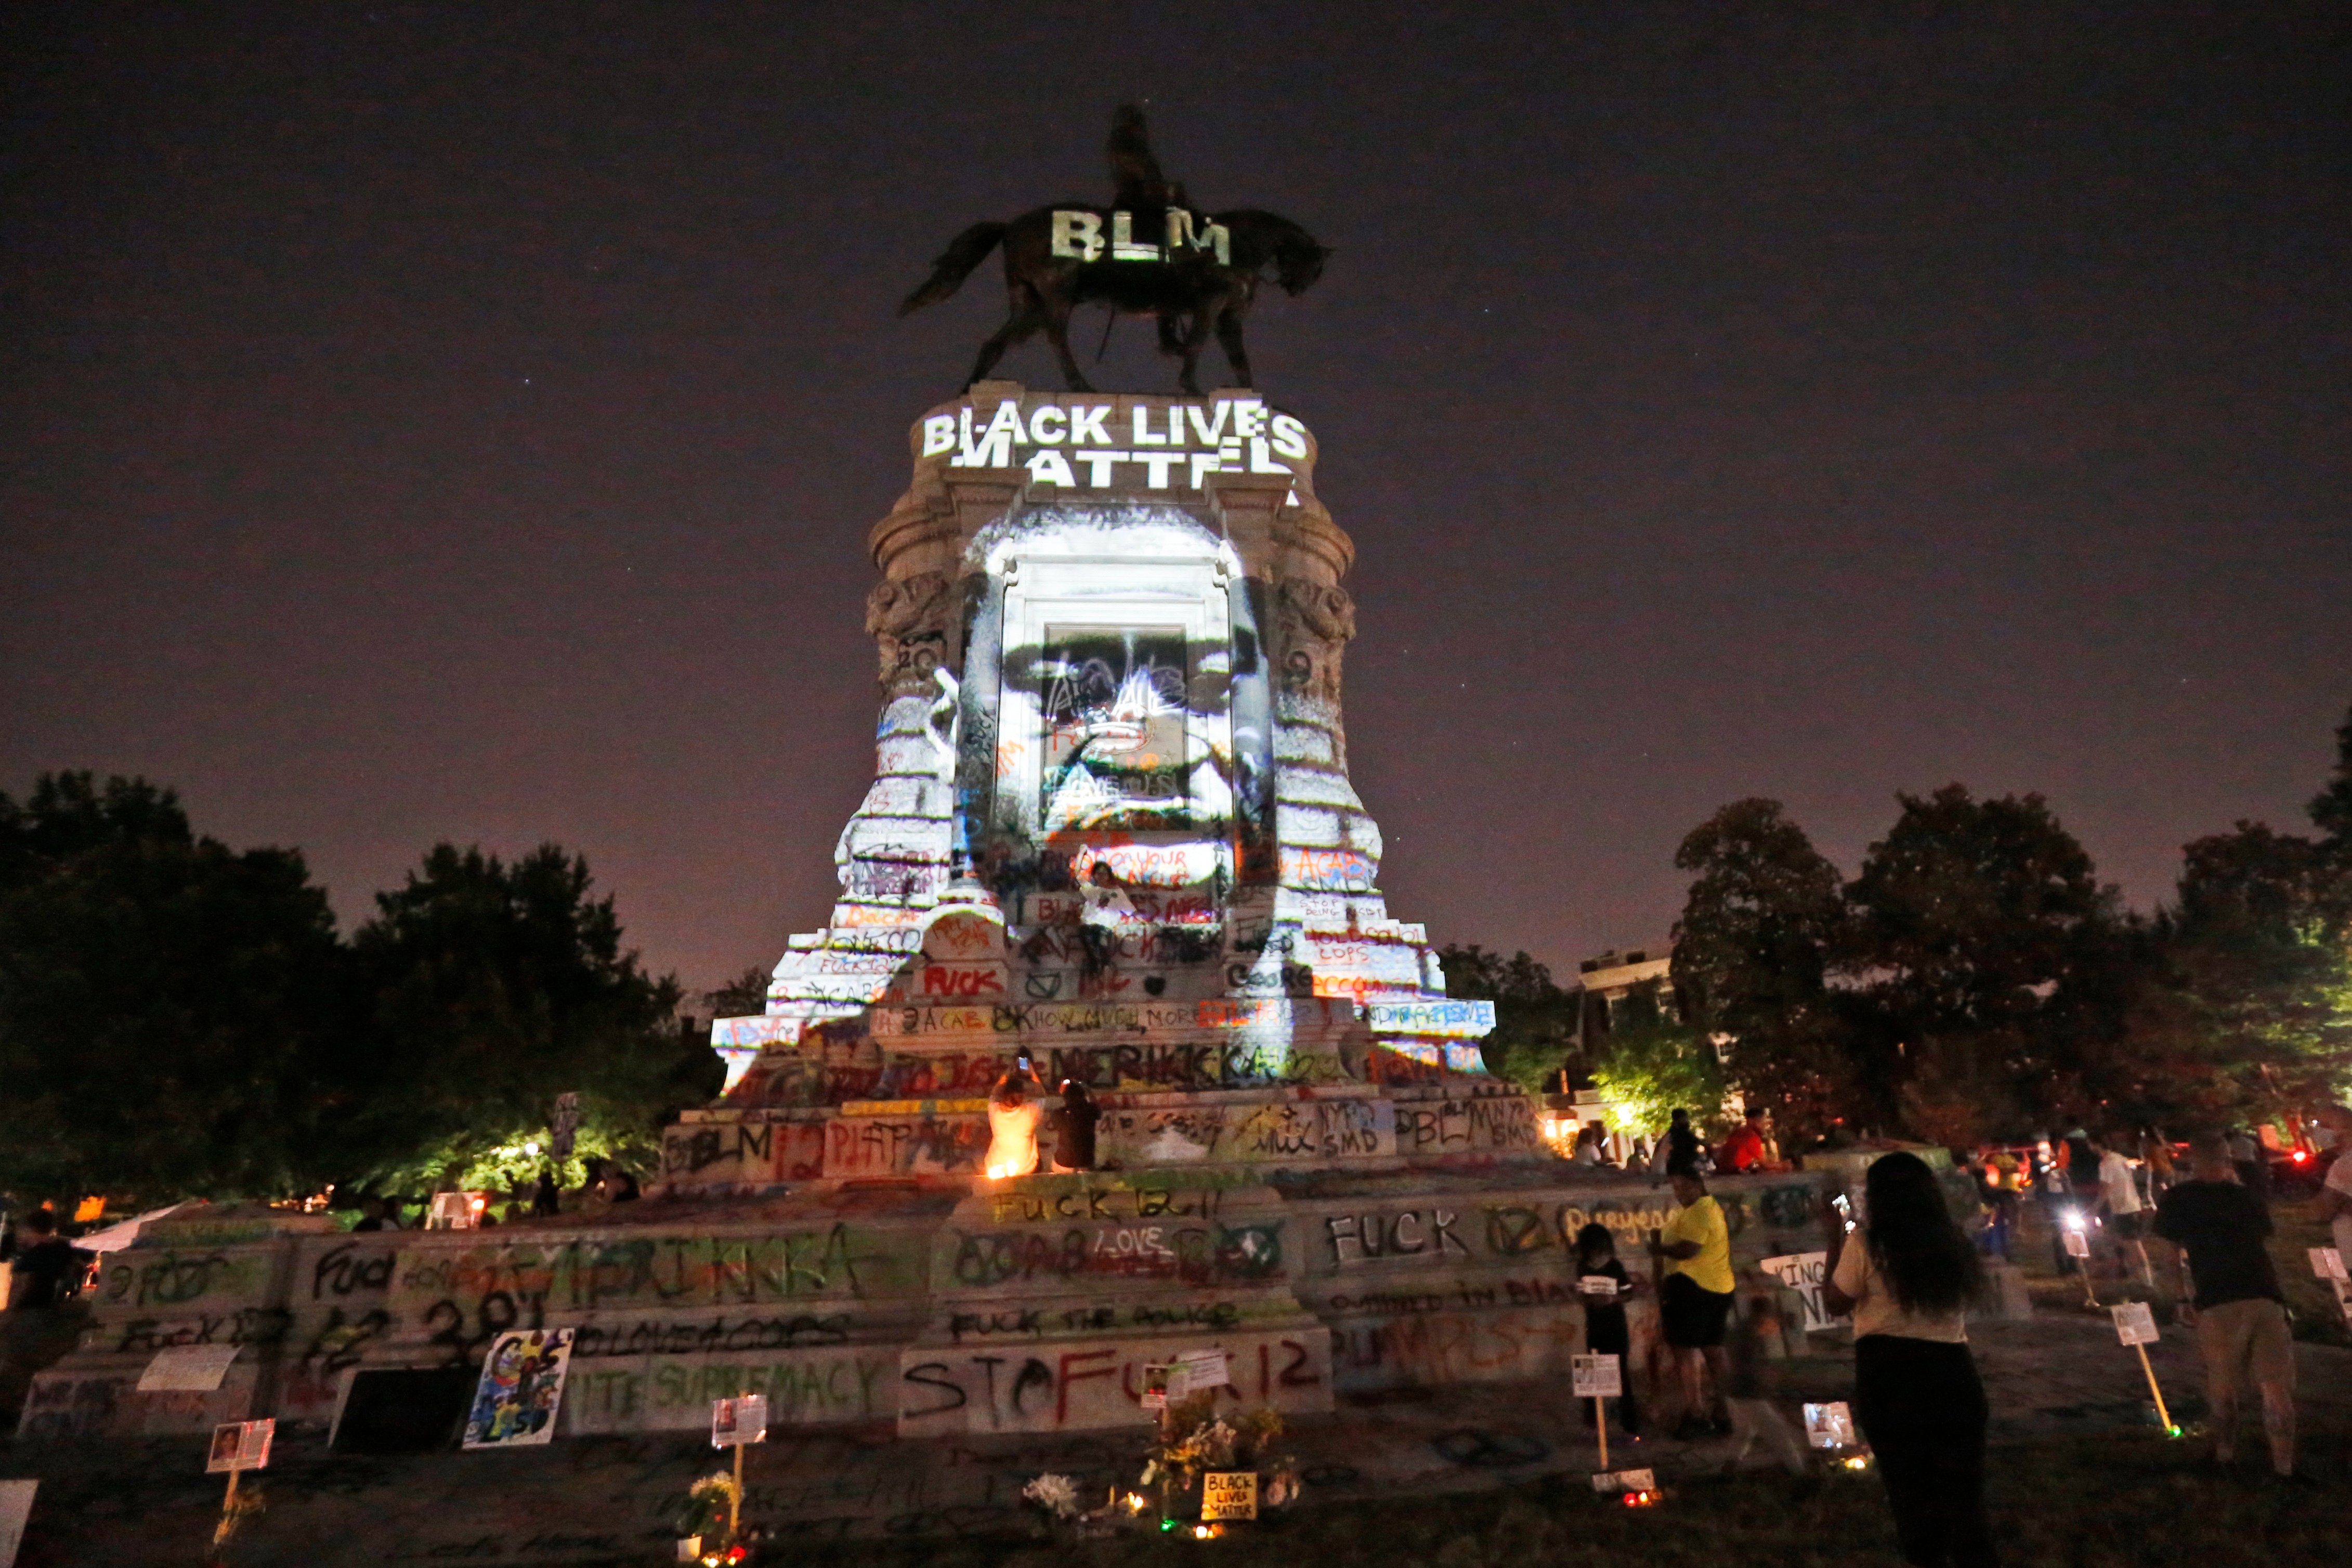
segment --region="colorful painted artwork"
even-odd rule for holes
[[[573,1331],[569,1329],[540,1330],[505,1333],[495,1342],[487,1354],[461,1446],[468,1449],[543,1445],[551,1440],[569,1364]]]

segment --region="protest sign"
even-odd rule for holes
[[[1255,1470],[1225,1472],[1207,1471],[1202,1475],[1202,1500],[1201,1518],[1204,1522],[1236,1520],[1255,1520],[1258,1515],[1258,1476]]]
[[[2341,1252],[2334,1247],[2308,1248],[2308,1258],[2315,1278],[2342,1281],[2347,1278],[2347,1265]]]
[[[2158,1342],[2160,1337],[2149,1303],[2134,1301],[2118,1304],[2111,1308],[2111,1315],[2121,1343],[2127,1346]]]
[[[1838,1326],[1843,1321],[1831,1314],[1823,1302],[1822,1291],[1828,1276],[1828,1252],[1817,1251],[1765,1258],[1759,1266],[1783,1286],[1800,1295],[1803,1310],[1803,1332],[1819,1331]]]
[[[1579,1278],[1577,1288],[1580,1294],[1587,1298],[1602,1301],[1613,1300],[1619,1290],[1619,1283],[1612,1276],[1583,1275]]]
[[[1639,1493],[1654,1492],[1656,1489],[1654,1471],[1648,1468],[1598,1473],[1592,1476],[1593,1489],[1598,1492],[1618,1492]]]
[[[711,1446],[721,1448],[764,1442],[767,1433],[767,1402],[764,1394],[748,1394],[739,1397],[716,1399],[713,1403]]]
[[[462,1443],[464,1449],[503,1448],[547,1444],[554,1435],[555,1420],[569,1365],[573,1330],[559,1329],[509,1332],[496,1339],[484,1361]]]
[[[1612,1353],[1573,1354],[1571,1363],[1574,1395],[1580,1398],[1620,1397],[1622,1392],[1622,1363],[1620,1356]]]
[[[208,1454],[206,1473],[238,1472],[267,1468],[274,1435],[274,1417],[260,1420],[221,1424],[215,1428]]]
[[[0,1479],[0,1568],[14,1568],[38,1481],[34,1479]]]
[[[1168,1368],[1165,1395],[1167,1403],[1178,1402],[1198,1393],[1230,1384],[1230,1376],[1226,1352],[1220,1349],[1181,1352]]]
[[[2063,1248],[2066,1256],[2078,1259],[2087,1259],[2092,1253],[2086,1233],[2080,1229],[2070,1226],[2063,1231]]]
[[[155,1353],[141,1374],[135,1389],[142,1393],[168,1392],[212,1393],[218,1390],[229,1367],[239,1352],[239,1347],[232,1344],[194,1344],[166,1347]]]
[[[1835,1448],[1855,1446],[1855,1431],[1848,1402],[1840,1401],[1817,1404],[1808,1403],[1802,1406],[1808,1445],[1819,1448]]]

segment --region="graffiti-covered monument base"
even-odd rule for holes
[[[1143,1368],[1181,1351],[1223,1347],[1233,1369],[1227,1405],[1326,1412],[1339,1397],[1411,1386],[1563,1376],[1584,1341],[1570,1241],[1587,1222],[1608,1225],[1627,1258],[1673,1211],[1660,1182],[1567,1164],[1512,1161],[1483,1171],[1171,1169],[1026,1178],[963,1192],[936,1185],[814,1184],[780,1194],[713,1200],[656,1196],[596,1217],[568,1216],[485,1230],[341,1235],[320,1219],[194,1210],[150,1226],[137,1244],[105,1258],[80,1351],[35,1382],[19,1432],[45,1439],[207,1432],[215,1423],[259,1416],[325,1426],[361,1368],[474,1366],[507,1328],[568,1327],[576,1331],[556,1433],[708,1432],[713,1398],[762,1392],[777,1426],[881,1426],[911,1436],[1144,1426]],[[1718,1180],[1738,1265],[1819,1250],[1819,1174]],[[214,1391],[138,1387],[161,1352],[194,1343],[236,1347],[236,1358]],[[1632,1304],[1637,1357],[1654,1328],[1646,1296]]]

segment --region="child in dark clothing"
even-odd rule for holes
[[[1622,1430],[1631,1437],[1639,1435],[1640,1415],[1632,1377],[1629,1331],[1624,1302],[1633,1295],[1636,1286],[1615,1254],[1613,1236],[1607,1226],[1595,1222],[1582,1226],[1575,1237],[1578,1286],[1585,1314],[1585,1349],[1589,1352],[1620,1356],[1623,1392],[1619,1400]],[[1586,1425],[1595,1425],[1595,1411],[1589,1405],[1582,1414]],[[1614,1291],[1603,1289],[1597,1281],[1613,1280]]]

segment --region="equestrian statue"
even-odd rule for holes
[[[1166,181],[1151,152],[1141,110],[1129,104],[1116,111],[1108,149],[1116,193],[1109,208],[1073,201],[1034,209],[1008,222],[976,223],[954,238],[924,284],[901,302],[900,316],[950,297],[990,252],[1002,245],[1009,300],[1008,320],[982,344],[969,381],[982,380],[1006,351],[1045,330],[1071,391],[1092,391],[1069,347],[1071,314],[1081,305],[1103,304],[1113,313],[1154,318],[1162,353],[1181,359],[1181,389],[1198,396],[1197,363],[1211,334],[1217,336],[1239,387],[1252,386],[1242,324],[1266,274],[1293,297],[1318,281],[1329,251],[1297,224],[1255,208],[1202,215],[1189,207],[1182,185]]]

